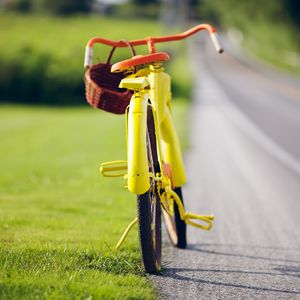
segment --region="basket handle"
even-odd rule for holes
[[[126,43],[128,47],[129,47],[131,51],[132,57],[136,55],[136,52],[132,44],[132,43],[127,40],[121,40],[122,42]],[[110,64],[111,59],[116,48],[116,46],[113,46],[111,50],[107,59],[106,64]]]
[[[132,43],[130,41],[123,39],[122,41],[127,44],[128,47],[130,48],[132,56],[135,56],[136,54],[136,52],[134,48]]]
[[[110,61],[116,48],[114,45],[111,50],[107,59],[106,64],[110,64]]]

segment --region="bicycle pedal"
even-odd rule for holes
[[[209,230],[211,229],[213,225],[214,215],[200,215],[192,213],[186,213],[185,216],[185,220],[186,224],[188,224],[201,229],[205,230]],[[203,224],[196,222],[191,220],[195,220],[203,222],[201,223]]]
[[[103,176],[108,177],[121,177],[126,175],[127,173],[128,166],[127,161],[123,160],[118,160],[116,161],[106,162],[101,164],[100,168],[100,172]]]

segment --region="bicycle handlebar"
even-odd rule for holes
[[[148,45],[149,51],[151,53],[155,53],[155,43],[168,42],[172,41],[176,41],[184,39],[202,30],[207,30],[209,33],[212,41],[218,53],[222,53],[224,51],[219,42],[217,34],[217,30],[212,26],[208,24],[200,24],[182,33],[177,34],[173,35],[158,37],[148,37],[144,39],[134,40],[128,41],[133,46]],[[123,40],[115,41],[99,37],[94,37],[88,41],[85,52],[84,68],[89,67],[92,65],[93,52],[93,48],[94,44],[99,43],[110,46],[115,47],[128,47],[128,42]]]

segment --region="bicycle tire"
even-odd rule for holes
[[[137,195],[137,206],[138,228],[142,260],[146,273],[155,273],[160,271],[161,267],[161,249],[162,245],[161,236],[161,214],[160,199],[157,191],[156,182],[151,178],[151,185],[149,190],[145,193],[141,195]],[[155,129],[151,107],[149,106],[147,116],[147,148],[149,167],[149,171],[155,173],[159,172],[159,164],[157,156],[156,138]]]
[[[170,216],[167,212],[163,210],[163,213],[165,224],[166,229],[170,240],[173,246],[177,247],[178,248],[184,249],[187,247],[186,230],[186,224],[185,222],[181,220],[178,207],[176,203],[174,203],[174,217]],[[177,194],[182,202],[183,206],[184,205],[181,187],[176,187],[178,188],[174,188],[174,190]]]

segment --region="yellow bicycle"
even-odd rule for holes
[[[90,39],[86,47],[85,60],[85,72],[86,97],[89,103],[95,107],[111,112],[126,115],[127,125],[127,161],[116,161],[103,163],[99,169],[104,176],[112,177],[123,176],[129,191],[137,195],[137,218],[128,226],[119,242],[117,248],[123,242],[128,232],[134,224],[138,223],[141,254],[144,267],[147,273],[159,272],[161,268],[161,210],[164,217],[166,229],[173,245],[182,248],[186,248],[186,223],[208,231],[212,227],[213,215],[201,215],[185,212],[181,188],[186,183],[186,178],[180,145],[172,118],[171,107],[171,99],[170,76],[164,71],[163,63],[171,58],[164,52],[156,52],[155,47],[156,43],[182,40],[202,30],[207,30],[218,53],[224,52],[217,39],[216,29],[209,24],[202,24],[176,35],[157,37],[149,37],[144,39],[128,41],[124,40],[114,41],[98,37]],[[107,62],[93,65],[93,46],[97,43],[113,46]],[[119,47],[130,47],[133,56],[129,59],[110,65],[110,60],[114,50]],[[134,46],[140,46],[147,45],[149,50],[149,54],[143,55],[135,55]]]

